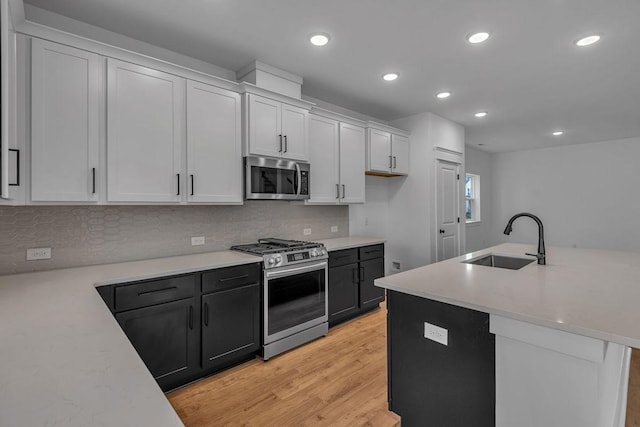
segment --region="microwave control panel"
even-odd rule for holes
[[[301,195],[309,195],[309,171],[301,171],[301,174],[300,192]]]

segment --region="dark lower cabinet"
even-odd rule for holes
[[[223,268],[193,274],[181,275],[122,284],[103,286],[97,289],[149,370],[164,391],[172,389],[209,374],[255,356],[260,346],[260,307],[261,263]]]
[[[393,291],[387,293],[388,321],[388,377],[389,409],[401,416],[402,426],[495,427],[495,336],[489,332],[489,321],[488,314]],[[443,345],[425,338],[425,321],[448,330],[448,346]]]
[[[351,317],[359,312],[359,291],[358,264],[354,263],[336,267],[329,268],[329,296],[328,300],[329,312],[329,322],[333,323],[342,319]]]
[[[374,280],[384,276],[384,245],[380,244],[356,248],[334,251],[329,254],[329,292],[328,296],[329,312],[329,325],[332,326],[368,311],[377,308],[384,299],[384,289],[374,286]]]
[[[202,354],[203,368],[208,369],[226,366],[237,359],[253,353],[259,349],[260,345],[260,284],[255,284],[235,289],[231,289],[202,296]]]
[[[191,376],[199,371],[199,337],[200,333],[199,310],[195,297],[183,300],[166,303],[119,313],[115,316],[125,333],[155,379],[163,389],[170,389],[182,384],[183,378]]]

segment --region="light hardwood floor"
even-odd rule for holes
[[[381,309],[331,329],[327,336],[264,362],[260,359],[256,359],[168,394],[169,400],[186,426],[327,426],[400,426],[399,416],[387,410],[386,351],[386,309],[383,304]]]

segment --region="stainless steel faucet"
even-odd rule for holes
[[[533,254],[527,253],[526,255],[536,256],[539,265],[546,265],[546,257],[544,239],[544,232],[543,225],[540,219],[536,216],[532,214],[528,213],[518,213],[510,218],[504,232],[505,235],[509,235],[512,230],[512,225],[515,220],[520,217],[524,216],[528,217],[532,219],[537,223],[538,227],[539,234],[538,247],[537,254]]]

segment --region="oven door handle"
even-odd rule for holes
[[[296,196],[299,197],[301,192],[301,170],[300,166],[296,161],[295,165],[297,177],[297,183]]]
[[[326,261],[317,263],[311,265],[299,267],[287,268],[286,270],[276,271],[266,271],[264,276],[268,279],[271,279],[288,276],[295,274],[299,274],[313,271],[323,269],[327,267],[327,263]]]

